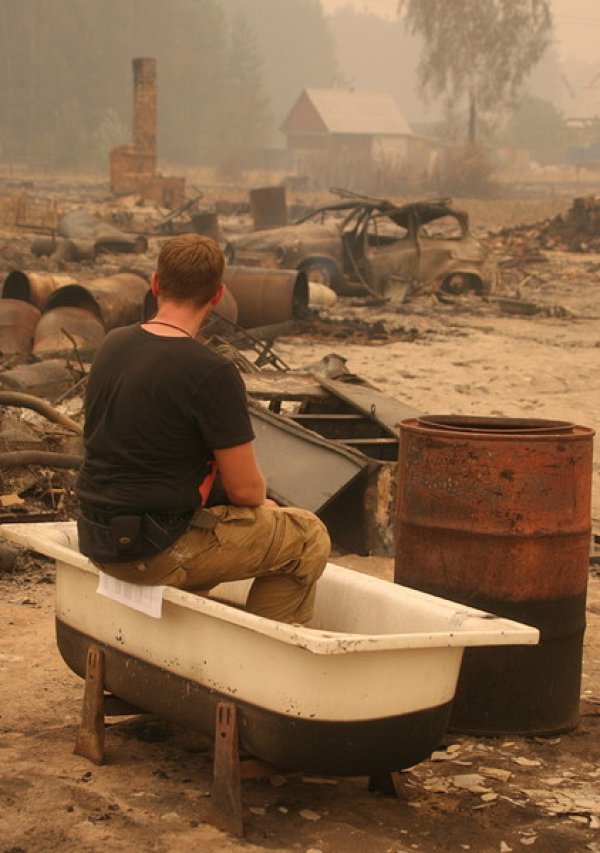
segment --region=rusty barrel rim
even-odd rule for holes
[[[2,288],[2,298],[11,298],[18,299],[33,304],[43,312],[51,295],[62,287],[77,284],[77,277],[62,273],[50,273],[13,269],[7,275]]]
[[[510,418],[470,415],[471,416],[455,415],[422,415],[415,419],[417,423],[426,427],[457,432],[482,433],[487,436],[491,433],[499,433],[509,435],[516,434],[521,435],[571,432],[575,426],[574,422],[536,418]]]
[[[521,441],[525,439],[532,441],[558,439],[567,441],[580,438],[584,435],[594,436],[595,432],[592,428],[566,421],[538,419],[508,418],[498,418],[471,416],[423,415],[416,418],[404,419],[400,424],[400,431],[415,432],[424,436],[429,434],[439,440],[454,440],[462,435],[469,440]]]

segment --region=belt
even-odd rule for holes
[[[84,517],[91,521],[101,525],[110,526],[112,519],[117,516],[124,515],[148,515],[159,524],[165,524],[169,525],[182,523],[190,519],[193,514],[193,510],[181,513],[137,513],[124,511],[108,514],[89,509],[88,507],[82,506],[82,513]]]

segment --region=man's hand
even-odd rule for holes
[[[269,498],[266,498],[262,505],[267,507],[278,508],[279,504],[275,501]]]

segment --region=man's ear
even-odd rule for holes
[[[209,303],[214,308],[221,300],[223,296],[225,288],[225,283],[220,283],[216,292],[211,299]]]
[[[151,286],[151,291],[154,297],[157,298],[159,294],[160,289],[159,284],[159,280],[156,272],[153,272],[151,277],[150,288]]]

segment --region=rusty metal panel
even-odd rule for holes
[[[392,435],[397,437],[400,423],[405,419],[417,417],[419,412],[406,404],[389,396],[375,388],[362,384],[358,384],[336,380],[324,379],[319,377],[318,382],[328,391],[375,421]]]
[[[44,360],[37,363],[19,366],[0,373],[0,388],[22,392],[43,398],[52,402],[73,386],[73,376],[70,370],[65,366],[63,361],[53,360]]]
[[[316,513],[325,508],[332,499],[368,468],[368,460],[361,454],[336,445],[251,402],[250,409],[253,426],[256,435],[255,448],[258,461],[269,486],[269,493],[285,504],[298,506]]]
[[[289,372],[266,371],[261,373],[242,373],[247,392],[250,396],[259,399],[278,402],[287,401],[303,401],[307,399],[322,403],[328,396],[314,376]]]

